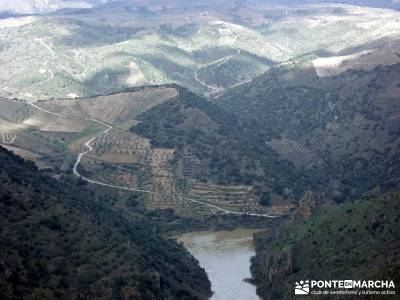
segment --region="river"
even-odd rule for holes
[[[254,254],[253,233],[258,230],[239,229],[231,231],[220,231],[214,232],[210,231],[192,232],[182,235],[178,238],[199,262],[201,266],[205,269],[210,280],[214,294],[211,299],[216,300],[256,300],[260,299],[256,294],[256,287],[242,280],[251,277],[250,272],[250,259]]]

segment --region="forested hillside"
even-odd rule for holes
[[[218,104],[228,111],[247,121],[255,122],[262,132],[267,144],[280,158],[291,161],[301,172],[314,167],[322,175],[321,182],[328,182],[327,188],[317,203],[310,195],[302,198],[296,210],[289,219],[279,226],[256,236],[256,255],[252,262],[252,271],[260,295],[273,299],[292,299],[295,281],[310,279],[335,279],[342,278],[375,279],[389,278],[396,281],[400,270],[399,249],[400,220],[399,216],[400,148],[399,105],[400,64],[366,70],[349,70],[333,76],[319,76],[313,68],[277,68],[241,87],[234,89],[217,100]]]
[[[337,206],[329,206],[323,207],[307,220],[298,216],[273,230],[258,234],[256,238],[256,250],[257,254],[252,260],[252,272],[258,287],[258,293],[270,299],[290,299],[294,298],[293,289],[295,281],[308,279],[319,280],[355,279],[360,280],[376,280],[389,279],[399,283],[400,277],[400,242],[398,238],[400,234],[400,200],[398,188],[381,196],[378,192],[366,196],[362,199]]]
[[[244,86],[234,89],[218,100],[219,106],[247,121],[255,122],[264,132],[265,141],[280,157],[288,160],[303,170],[314,168],[323,174],[322,181],[329,183],[327,197],[339,202],[356,198],[379,184],[382,189],[388,189],[398,182],[400,175],[400,127],[399,122],[400,104],[398,100],[400,81],[400,64],[387,67],[378,67],[370,71],[358,70],[349,70],[338,75],[329,77],[319,77],[313,69],[289,69],[279,68],[267,73]]]
[[[0,299],[6,299],[191,299],[207,299],[211,293],[210,286],[205,273],[198,265],[197,261],[181,246],[172,241],[160,237],[158,224],[150,220],[145,211],[131,212],[129,219],[120,212],[108,207],[106,199],[87,189],[83,183],[65,179],[59,181],[48,177],[33,165],[0,148],[0,274]]]

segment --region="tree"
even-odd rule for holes
[[[261,195],[259,202],[260,205],[265,206],[270,206],[271,197],[270,194],[271,193],[265,192]]]

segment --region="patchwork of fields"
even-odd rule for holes
[[[144,205],[151,209],[174,209],[178,214],[189,215],[204,215],[222,213],[220,209],[202,205],[201,201],[224,209],[247,213],[282,212],[286,207],[265,208],[261,206],[251,197],[251,186],[218,185],[210,183],[201,183],[193,178],[189,169],[184,174],[180,168],[176,169],[171,163],[175,154],[174,149],[152,147],[149,140],[128,130],[133,125],[139,122],[135,118],[139,114],[175,97],[179,93],[174,87],[164,87],[138,88],[126,93],[84,99],[39,101],[38,106],[46,111],[39,110],[25,103],[17,100],[1,99],[0,105],[8,108],[8,114],[14,117],[11,119],[3,115],[1,119],[11,125],[2,127],[1,144],[21,156],[34,161],[39,166],[61,176],[64,171],[70,172],[77,154],[86,150],[84,144],[91,138],[99,135],[103,129],[101,125],[89,120],[99,120],[113,125],[112,130],[102,134],[91,144],[93,150],[84,156],[79,166],[79,170],[85,177],[107,184],[151,191],[145,198]],[[55,113],[49,115],[46,110]]]

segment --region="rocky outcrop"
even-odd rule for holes
[[[296,254],[302,249],[302,243],[296,243],[296,245],[286,245],[285,247],[277,248],[274,245],[276,241],[282,238],[286,233],[277,230],[273,230],[267,233],[265,232],[256,235],[255,239],[257,255],[252,260],[252,265],[251,269],[255,284],[258,286],[258,294],[268,299],[279,299],[282,297],[274,287],[279,286],[286,286],[288,278],[295,273],[298,268],[296,266]],[[292,214],[283,225],[289,227],[298,222],[304,219],[309,219],[313,215],[317,208],[318,199],[312,191],[306,191],[303,196],[298,202],[298,206]]]
[[[266,280],[270,282],[283,279],[285,275],[293,271],[293,261],[294,257],[290,251],[286,251],[282,252],[279,252],[263,256],[262,261],[263,261],[261,265],[262,267],[261,271],[263,275],[262,277]]]
[[[297,211],[296,209],[295,217],[300,218],[309,218],[317,208],[316,202],[316,198],[313,193],[314,192],[308,191],[306,191],[303,196],[299,201]]]
[[[256,243],[256,256],[252,258],[251,270],[253,278],[253,282],[258,286],[257,291],[260,296],[267,299],[275,299],[275,295],[271,295],[271,286],[279,284],[277,285],[283,284],[287,277],[295,271],[296,259],[295,252],[291,249],[283,249],[279,251],[275,250],[271,247],[265,247],[266,245],[270,245],[275,238],[276,238],[275,233],[271,233],[267,236],[263,233],[259,237],[255,239]]]

